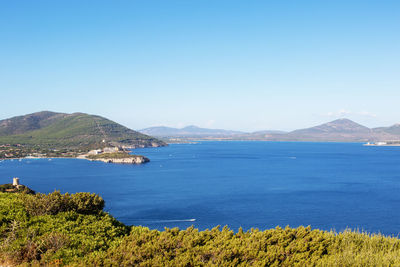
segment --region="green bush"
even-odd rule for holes
[[[71,200],[73,208],[76,212],[83,214],[94,214],[99,212],[103,210],[105,203],[103,199],[99,196],[96,194],[87,193],[83,192],[85,193],[78,193],[71,195]]]
[[[338,233],[311,229],[311,227],[285,228],[278,228],[262,231],[255,229],[244,231],[240,229],[236,233],[226,227],[216,227],[210,230],[200,231],[193,227],[183,230],[176,228],[160,231],[138,226],[127,227],[102,210],[105,201],[97,195],[88,193],[62,194],[57,191],[50,194],[29,195],[0,193],[0,265],[34,265],[103,266],[400,266],[400,242],[398,238],[348,231]]]
[[[16,265],[24,263],[39,264],[68,263],[83,257],[95,251],[104,251],[119,238],[129,233],[129,228],[118,221],[107,213],[103,212],[104,200],[96,194],[85,193],[65,194],[56,191],[50,194],[29,195],[0,193],[0,265]]]
[[[45,195],[40,193],[33,196],[24,196],[23,200],[26,210],[29,214],[34,216],[43,215],[54,215],[61,212],[74,211],[78,213],[85,214],[93,214],[98,213],[102,211],[104,207],[104,200],[99,196],[95,194],[85,193],[67,194],[62,194],[58,191]]]

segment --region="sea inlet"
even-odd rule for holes
[[[167,147],[137,149],[133,152],[150,158],[150,163],[139,165],[121,165],[75,159],[38,159],[8,160],[0,162],[0,183],[9,183],[13,177],[19,177],[22,183],[39,192],[47,193],[57,190],[64,192],[92,192],[100,194],[106,201],[106,211],[128,225],[141,225],[160,230],[173,227],[186,228],[193,225],[201,230],[226,225],[235,231],[240,227],[246,230],[252,228],[267,229],[277,227],[309,225],[313,228],[341,231],[348,228],[398,236],[400,228],[400,147],[367,147],[359,143],[258,142],[239,142],[200,142],[193,144],[173,144]]]

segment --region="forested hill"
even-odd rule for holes
[[[39,146],[43,147],[68,149],[73,148],[97,148],[112,145],[116,145],[136,147],[161,146],[167,145],[163,142],[150,136],[137,132],[105,118],[99,116],[82,113],[75,113],[71,114],[44,111],[35,113],[11,118],[0,121],[0,144],[9,144],[13,145],[18,144],[26,146]]]

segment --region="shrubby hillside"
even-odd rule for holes
[[[0,193],[0,265],[27,265],[106,266],[400,266],[400,240],[397,238],[351,232],[336,233],[318,230],[313,230],[309,227],[289,228],[278,228],[262,231],[255,229],[244,231],[240,229],[236,233],[226,227],[217,227],[210,230],[200,231],[192,227],[182,231],[176,228],[159,231],[137,226],[127,226],[119,222],[103,210],[104,200],[97,195],[88,193],[62,194],[56,192],[49,194],[22,194]]]
[[[144,146],[160,146],[167,145],[163,142],[150,136],[142,134],[105,118],[99,116],[82,113],[76,113],[70,114],[44,111],[3,120],[0,121],[0,144],[20,144],[26,146],[37,146],[63,149],[86,148],[97,148],[112,145],[121,145],[137,147]]]

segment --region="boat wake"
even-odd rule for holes
[[[154,220],[142,219],[138,219],[136,220],[132,220],[134,221],[146,223],[169,223],[186,222],[194,222],[197,220],[195,219],[183,219],[167,220]]]

